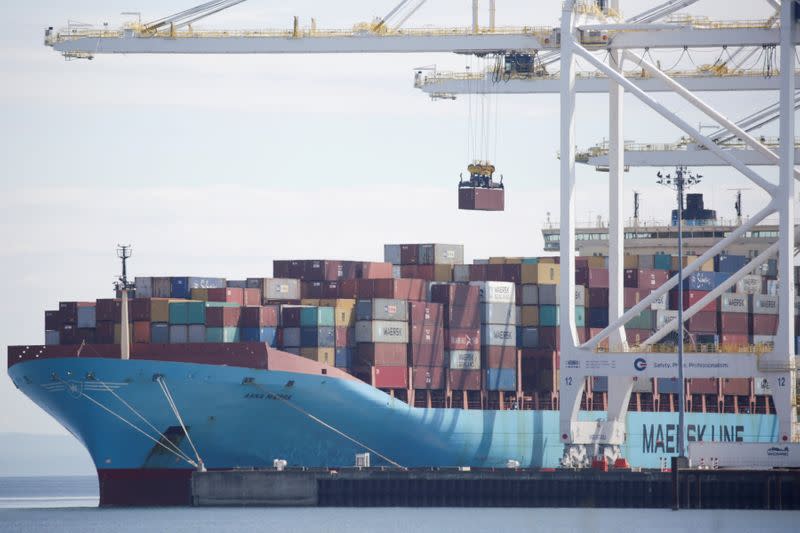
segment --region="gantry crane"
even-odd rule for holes
[[[793,0],[766,0],[779,10],[779,16],[762,21],[721,22],[687,17],[664,23],[658,21],[695,2],[691,0],[670,0],[628,20],[620,18],[619,0],[589,2],[570,0],[563,2],[560,28],[528,26],[510,28],[480,27],[477,18],[477,0],[473,0],[472,28],[404,29],[396,24],[398,13],[412,14],[424,3],[404,1],[386,17],[345,30],[326,30],[300,26],[296,18],[291,30],[198,30],[192,26],[203,17],[240,3],[233,0],[211,2],[147,24],[132,23],[116,30],[78,26],[46,31],[45,43],[69,58],[90,58],[103,54],[386,53],[441,52],[483,55],[538,55],[542,74],[550,64],[561,64],[557,83],[561,108],[561,206],[560,362],[560,430],[566,458],[575,447],[599,446],[616,454],[626,438],[625,416],[634,378],[674,377],[676,367],[674,354],[631,353],[624,341],[624,324],[682,281],[675,276],[628,311],[623,310],[623,231],[621,207],[623,169],[622,96],[626,90],[680,128],[710,152],[740,172],[769,194],[769,204],[684,269],[684,278],[770,214],[780,214],[780,240],[707,296],[714,299],[772,254],[779,252],[780,298],[780,324],[773,351],[765,354],[748,353],[686,354],[685,377],[755,377],[769,380],[778,416],[780,442],[800,441],[796,403],[793,289],[794,201],[794,142],[795,46],[798,40]],[[581,84],[576,68],[575,57],[580,57],[607,79],[610,102],[609,178],[610,182],[609,263],[610,287],[609,326],[583,344],[578,343],[575,322],[574,283],[575,237],[575,96]],[[756,46],[780,51],[780,65],[770,83],[779,90],[780,143],[777,154],[736,125],[651,61],[633,50],[686,49],[726,49],[733,47],[737,56]],[[711,117],[780,170],[780,181],[776,186],[751,169],[735,153],[723,149],[657,101],[622,72],[623,61],[628,61]],[[607,420],[581,421],[577,417],[585,376],[609,376],[609,406]],[[735,87],[746,76],[724,76],[718,68],[712,85]],[[608,338],[615,351],[597,354],[595,347]],[[705,305],[705,299],[686,310],[687,316]]]

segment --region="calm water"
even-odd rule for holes
[[[360,532],[458,532],[485,531],[496,532],[519,531],[576,532],[705,531],[731,532],[736,531],[798,531],[800,512],[715,511],[605,510],[575,509],[414,509],[408,508],[352,509],[327,508],[313,509],[233,509],[229,508],[125,509],[98,509],[97,481],[94,477],[0,478],[0,532],[79,531],[93,533],[124,533],[140,531],[201,533],[223,531],[307,532],[314,531],[345,533]]]

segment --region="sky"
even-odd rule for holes
[[[41,0],[0,4],[4,30],[0,35],[0,213],[0,346],[43,343],[43,312],[63,301],[108,297],[119,266],[115,253],[117,243],[133,244],[132,275],[209,275],[233,279],[270,274],[273,258],[381,259],[384,242],[445,242],[465,244],[467,257],[542,255],[541,227],[548,218],[558,221],[559,121],[558,95],[500,95],[488,98],[497,133],[491,137],[489,153],[507,187],[505,213],[458,212],[456,183],[469,162],[469,109],[480,105],[480,97],[435,102],[413,87],[413,69],[431,64],[442,70],[479,69],[481,61],[453,54],[260,56],[99,56],[92,61],[67,61],[42,44],[45,26],[61,27],[69,20],[116,26],[129,19],[120,13],[139,10],[146,21],[186,8],[193,2],[173,0]],[[251,0],[205,22],[203,28],[290,28],[294,14],[305,24],[314,16],[319,27],[344,28],[389,12],[394,0],[324,2],[307,0],[279,3]],[[65,430],[14,388],[4,371],[0,373],[0,432],[64,434]],[[654,184],[656,168],[641,168],[625,174],[625,206],[632,206],[633,190],[641,191],[643,217],[667,221],[674,196]],[[624,138],[641,142],[674,142],[682,133],[626,94]],[[498,1],[497,25],[558,26],[561,1]],[[593,146],[607,136],[607,98],[603,95],[578,95],[576,137],[578,148]],[[606,215],[607,175],[579,165],[576,207],[580,223]],[[749,186],[733,169],[708,168],[705,181],[696,188],[723,217],[733,217],[733,188]],[[466,26],[471,22],[470,0],[430,0],[405,26]],[[764,19],[771,13],[768,2],[759,0],[701,0],[688,12],[720,19]],[[717,109],[735,120],[774,101],[776,92],[703,93]],[[659,93],[655,98],[692,124],[709,124],[679,97]],[[745,192],[745,214],[755,214],[766,198],[754,190]],[[660,2],[622,0],[623,13],[630,16]],[[719,53],[695,50],[684,62],[712,63]],[[775,169],[760,169],[766,177],[775,180]]]

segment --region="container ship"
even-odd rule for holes
[[[88,448],[98,471],[102,505],[161,505],[190,503],[189,480],[194,469],[270,468],[278,463],[299,467],[351,467],[357,454],[369,453],[373,465],[412,467],[505,467],[510,461],[523,467],[558,468],[565,448],[558,437],[559,297],[560,266],[556,257],[494,257],[465,264],[463,246],[443,244],[386,244],[384,262],[333,260],[274,260],[272,276],[236,280],[186,276],[125,278],[117,297],[87,302],[67,301],[44,313],[45,345],[8,347],[8,372],[16,387],[56,419]],[[686,440],[765,442],[777,441],[777,421],[767,383],[751,379],[687,379]],[[771,343],[777,327],[777,265],[770,261],[686,323],[692,343],[710,350],[750,350]],[[633,467],[658,468],[675,453],[679,382],[675,378],[637,380],[627,414],[627,441],[620,451]],[[690,306],[745,264],[748,255],[723,254],[686,279],[683,303],[674,292],[629,323],[625,333],[632,347],[677,315],[677,305]],[[576,259],[576,323],[582,340],[608,325],[608,273],[601,249]],[[673,275],[679,260],[667,235],[659,252],[625,256],[625,304],[630,308]],[[587,378],[579,415],[584,421],[606,418],[608,378]],[[713,227],[707,212],[688,209],[685,222],[704,216],[706,230]],[[775,240],[755,235],[749,255]],[[678,338],[662,339],[660,349],[671,350]],[[600,237],[585,240],[596,247]]]

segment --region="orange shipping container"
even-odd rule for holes
[[[133,323],[133,343],[150,343],[151,323],[146,321],[137,321]]]

